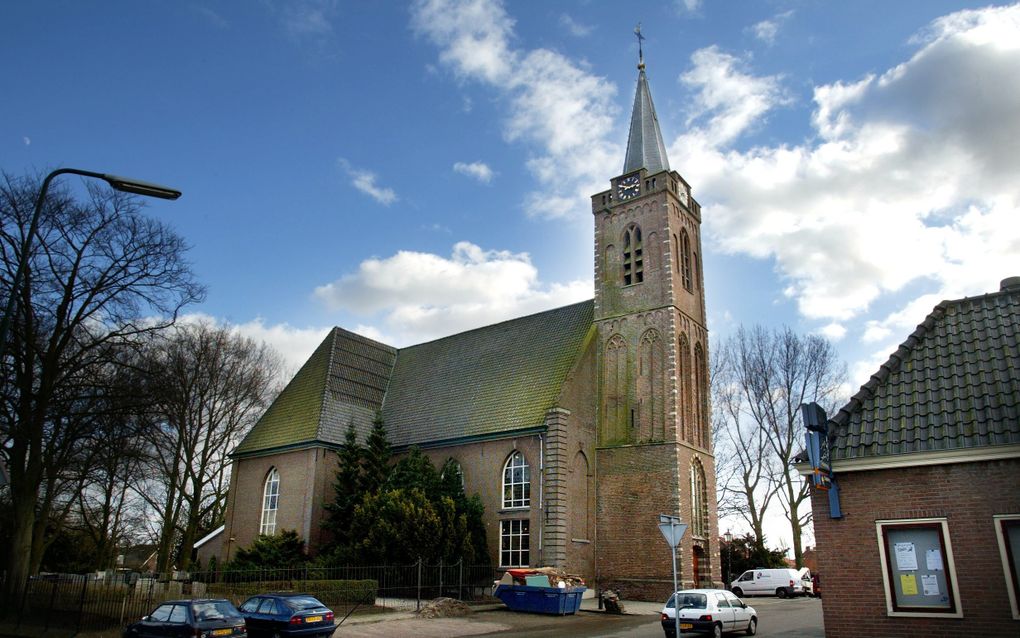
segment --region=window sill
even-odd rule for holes
[[[590,544],[591,542],[590,540],[584,539],[571,539],[572,544],[573,543],[584,544]]]
[[[506,514],[517,514],[530,511],[530,506],[520,506],[522,507],[506,508],[499,509],[497,513],[501,515]]]

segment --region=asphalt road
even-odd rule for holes
[[[424,638],[452,638],[462,636],[495,636],[512,634],[516,637],[529,638],[551,638],[561,636],[593,638],[663,638],[658,612],[617,616],[583,611],[564,617],[519,613],[501,609],[474,614],[465,618],[392,620],[340,628],[334,638],[409,636]],[[772,598],[744,598],[746,602],[757,610],[759,616],[758,635],[764,638],[790,637],[797,638],[824,638],[821,600],[806,598],[783,600]]]

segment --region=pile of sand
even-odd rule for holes
[[[472,610],[467,604],[462,601],[446,597],[439,597],[425,604],[418,612],[419,617],[424,618],[436,618],[459,617],[465,616],[471,614]]]

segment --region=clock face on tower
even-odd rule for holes
[[[639,194],[640,184],[639,174],[634,174],[624,178],[619,181],[617,186],[618,190],[618,197],[623,200],[629,199]]]

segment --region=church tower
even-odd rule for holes
[[[670,168],[641,56],[623,173],[611,180],[610,189],[592,196],[592,209],[595,219],[595,308],[598,372],[596,518],[598,553],[596,569],[600,587],[619,588],[626,597],[652,596],[661,600],[672,588],[671,560],[668,547],[657,527],[659,513],[677,516],[690,525],[677,550],[679,586],[707,586],[721,581],[718,554],[714,467],[710,431],[708,350],[701,241],[701,211],[682,175]]]

